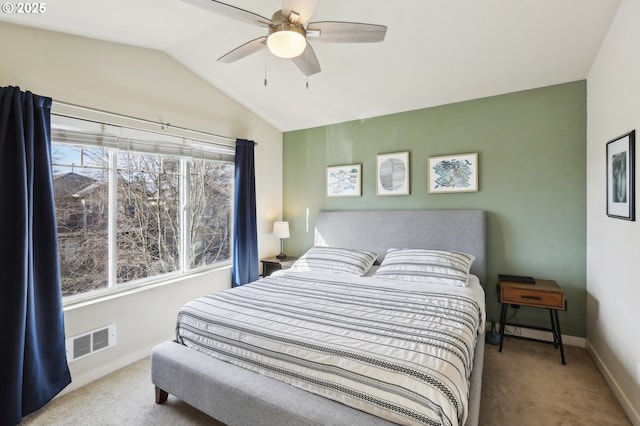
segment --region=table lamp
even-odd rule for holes
[[[276,237],[280,238],[280,253],[275,257],[278,259],[285,259],[287,256],[283,252],[283,239],[290,237],[289,226],[288,222],[284,221],[278,221],[274,222],[273,233]]]

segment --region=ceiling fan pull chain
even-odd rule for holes
[[[264,86],[267,87],[267,56],[265,51],[264,60],[265,58],[264,67]]]

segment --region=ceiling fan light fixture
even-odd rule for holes
[[[304,29],[297,26],[285,23],[285,24],[274,25],[267,39],[267,45],[270,51],[278,57],[287,59],[296,57],[303,53],[307,45]]]

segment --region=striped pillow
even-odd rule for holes
[[[466,286],[471,265],[475,259],[473,255],[462,253],[436,250],[414,249],[404,249],[400,250],[390,250],[373,277],[380,278],[418,282],[427,282],[457,286]]]
[[[366,274],[373,264],[378,254],[370,251],[330,247],[312,247],[292,265],[291,270],[296,271],[310,271],[308,270],[335,272],[362,276]]]

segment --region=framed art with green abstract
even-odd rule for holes
[[[607,212],[609,217],[634,221],[635,217],[635,130],[634,130],[610,141],[606,145],[606,162]]]
[[[478,153],[468,153],[433,157],[428,158],[428,193],[474,192],[478,191]]]
[[[332,166],[327,167],[327,197],[361,196],[361,164],[354,164],[350,165]]]
[[[409,166],[409,152],[399,152],[395,153],[381,154],[377,155],[377,188],[376,192],[378,196],[401,195],[409,195],[410,191]]]

